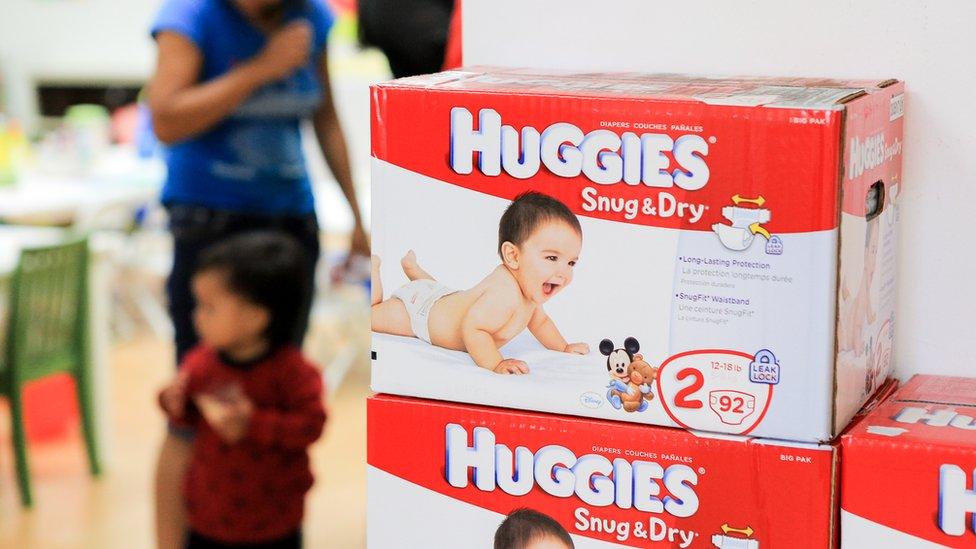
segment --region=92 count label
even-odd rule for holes
[[[657,378],[657,390],[666,413],[677,423],[685,428],[743,434],[749,433],[761,422],[772,399],[773,384],[755,382],[756,355],[730,350],[698,350],[678,354],[667,359],[660,367]]]

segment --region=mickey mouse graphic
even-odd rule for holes
[[[654,398],[652,391],[651,384],[656,378],[658,369],[649,365],[638,352],[641,347],[637,339],[629,337],[624,340],[624,348],[616,348],[614,343],[609,339],[602,340],[599,347],[602,354],[607,356],[606,366],[611,378],[608,385],[607,398],[611,405],[616,409],[623,409],[627,412],[643,412],[648,408],[650,400]]]

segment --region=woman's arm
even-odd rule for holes
[[[334,105],[327,65],[327,53],[324,49],[317,63],[322,90],[322,101],[313,118],[313,125],[318,142],[324,157],[352,211],[354,222],[351,246],[351,252],[355,254],[369,255],[369,241],[365,231],[352,177],[346,143]]]
[[[203,64],[203,55],[194,43],[179,33],[168,31],[160,32],[157,37],[158,54],[156,70],[149,88],[148,99],[156,135],[162,142],[171,143],[183,140],[208,130],[225,118],[255,90],[268,82],[282,78],[306,62],[310,45],[311,31],[307,22],[295,22],[286,26],[271,36],[263,50],[254,57],[239,64],[221,76],[204,83],[198,83]]]

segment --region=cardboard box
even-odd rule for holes
[[[975,547],[976,540],[976,435],[976,379],[932,376],[915,376],[888,400],[856,422],[842,438],[842,546],[847,547],[881,547],[896,549],[931,547]]]
[[[707,79],[669,75],[583,75],[477,68],[393,81],[372,87],[372,246],[382,262],[374,283],[372,388],[379,392],[729,433],[808,441],[832,440],[888,373],[893,339],[897,197],[900,188],[904,88],[902,83],[757,78]],[[528,190],[543,193],[543,207],[519,206],[504,224],[500,220],[514,199]],[[530,374],[514,377],[491,372],[525,366]]]
[[[751,549],[774,548],[822,548],[835,546],[837,448],[827,445],[777,442],[738,436],[696,433],[691,431],[380,395],[368,401],[368,548],[413,547],[490,548],[502,521],[516,509],[528,508],[552,518],[570,535],[575,548],[648,547]]]

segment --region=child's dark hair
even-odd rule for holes
[[[571,549],[575,547],[573,540],[562,526],[549,516],[529,508],[521,508],[513,511],[509,514],[496,531],[494,541],[494,549],[524,549],[530,542],[546,537],[552,537],[558,539]]]
[[[296,338],[299,320],[306,312],[306,298],[310,281],[307,274],[307,255],[298,243],[285,233],[269,231],[255,231],[233,236],[208,247],[199,257],[196,272],[215,271],[224,275],[228,290],[267,310],[270,318],[265,334],[272,345],[276,346],[291,342]]]
[[[564,221],[578,233],[582,236],[582,230],[579,220],[567,206],[555,198],[536,191],[528,191],[517,196],[502,215],[499,225],[498,252],[501,257],[503,242],[510,242],[516,245],[521,245],[542,222],[554,220]]]

